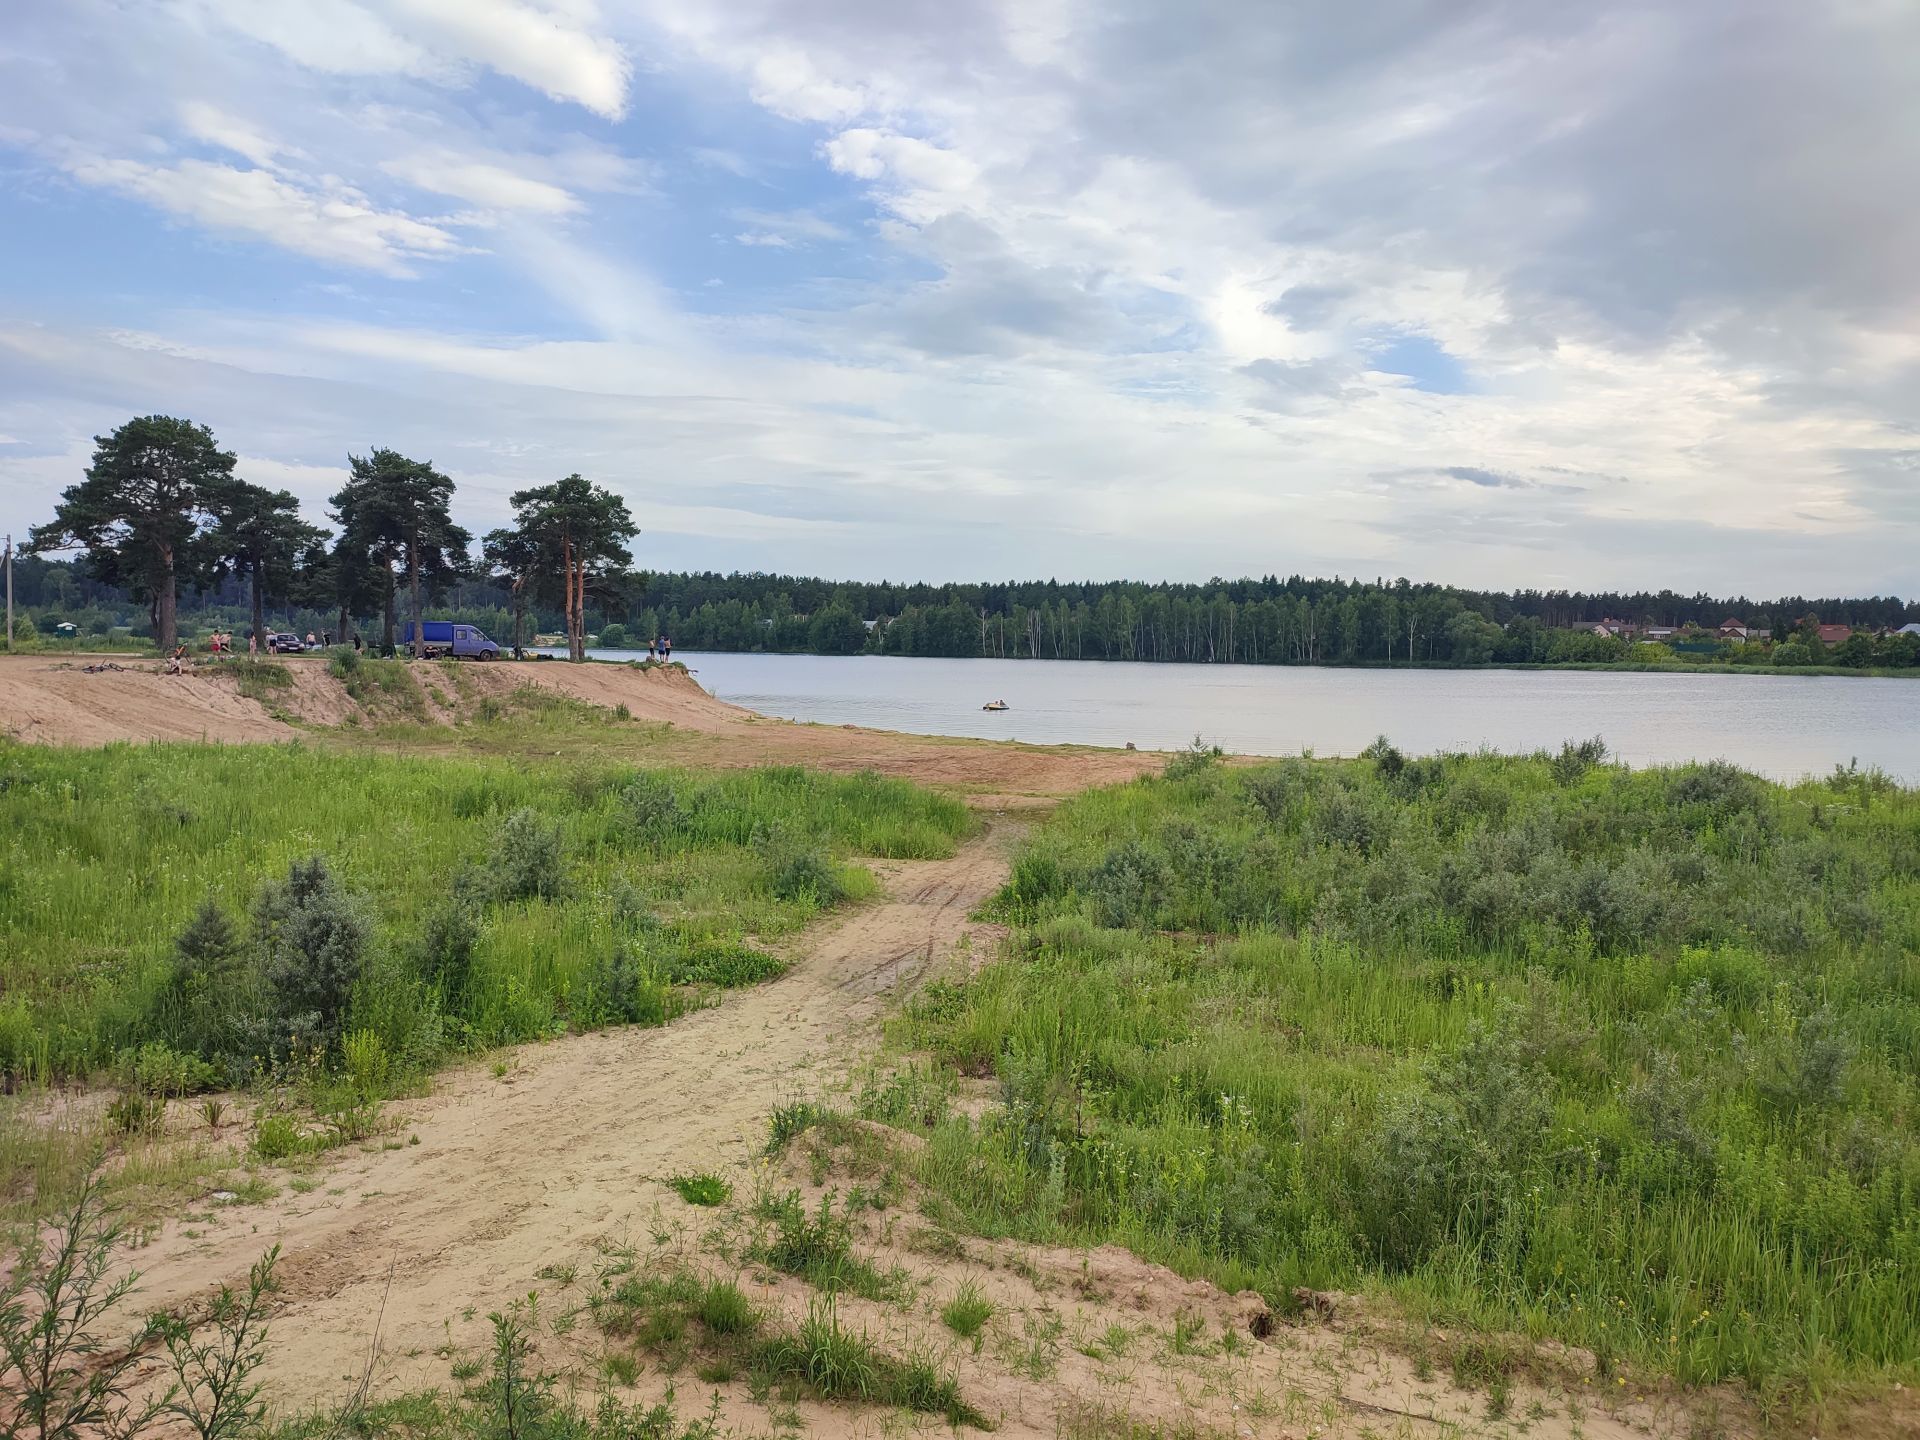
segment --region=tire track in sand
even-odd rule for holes
[[[375,1316],[385,1299],[378,1387],[444,1384],[447,1363],[434,1353],[449,1339],[466,1346],[481,1340],[485,1314],[528,1292],[542,1267],[575,1263],[594,1241],[644,1240],[651,1214],[673,1194],[659,1181],[677,1171],[715,1167],[758,1147],[772,1106],[845,1077],[889,996],[983,928],[966,917],[1003,882],[1014,824],[1002,820],[943,861],[872,861],[885,897],[808,932],[787,975],[657,1029],[622,1028],[521,1047],[519,1069],[498,1080],[484,1061],[441,1076],[431,1097],[392,1106],[420,1144],[345,1157],[316,1171],[317,1189],[218,1213],[217,1224],[193,1236],[176,1220],[134,1255],[140,1311],[186,1306],[221,1282],[237,1283],[268,1244],[281,1244],[283,1289],[266,1378],[281,1410],[334,1401],[362,1369]]]

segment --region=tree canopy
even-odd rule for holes
[[[196,544],[234,470],[235,456],[219,449],[209,428],[175,417],[157,415],[134,418],[108,436],[95,438],[96,452],[82,482],[64,490],[53,520],[30,531],[30,550],[83,549],[89,570],[96,578],[129,588],[136,598],[148,600],[156,639],[163,650],[176,644],[177,580],[200,578],[204,559]]]
[[[604,593],[626,579],[631,562],[628,544],[639,532],[624,500],[610,490],[589,482],[576,473],[552,484],[515,492],[512,497],[522,553],[534,559],[536,581],[549,596],[557,589],[565,617],[570,659],[585,660],[587,593],[591,590]]]
[[[371,576],[383,603],[384,645],[392,649],[395,639],[396,565],[404,565],[410,596],[410,620],[416,628],[423,616],[423,595],[434,596],[469,568],[470,534],[450,518],[454,482],[425,461],[418,461],[383,447],[364,457],[349,456],[349,482],[332,498],[333,516],[342,533],[334,553],[340,576],[351,583],[359,577]]]

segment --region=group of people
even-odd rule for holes
[[[664,663],[670,659],[672,647],[672,641],[667,635],[662,634],[648,642],[648,657],[650,661],[657,659]]]

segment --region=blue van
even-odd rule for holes
[[[421,621],[421,643],[410,646],[414,655],[435,658],[446,656],[490,661],[499,658],[500,648],[479,627],[451,622]]]

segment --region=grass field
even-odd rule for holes
[[[212,1067],[212,1081],[235,1084],[316,1045],[338,1062],[351,1038],[397,1068],[430,1066],[439,1054],[613,1022],[664,1019],[704,987],[762,979],[781,967],[762,945],[792,931],[825,905],[869,893],[873,880],[846,857],[946,855],[970,824],[962,806],[899,781],[771,769],[699,777],[575,759],[563,768],[515,758],[415,757],[304,747],[115,746],[86,752],[0,744],[0,1071],[9,1086],[98,1073],[149,1044]]]
[[[1168,775],[1072,800],[1025,846],[997,908],[1017,926],[1006,954],[971,978],[931,985],[897,1024],[898,1044],[937,1062],[868,1095],[870,1114],[932,1128],[923,1176],[973,1228],[1049,1241],[1115,1241],[1231,1288],[1255,1286],[1284,1307],[1295,1287],[1384,1290],[1415,1319],[1571,1341],[1616,1364],[1702,1382],[1738,1376],[1760,1387],[1914,1375],[1920,1348],[1920,796],[1865,773],[1785,789],[1722,765],[1630,773],[1577,746],[1559,756],[1408,759],[1382,743],[1364,760],[1227,770],[1200,753],[1177,760]],[[995,1077],[1002,1102],[973,1122],[940,1103],[962,1075]]]

